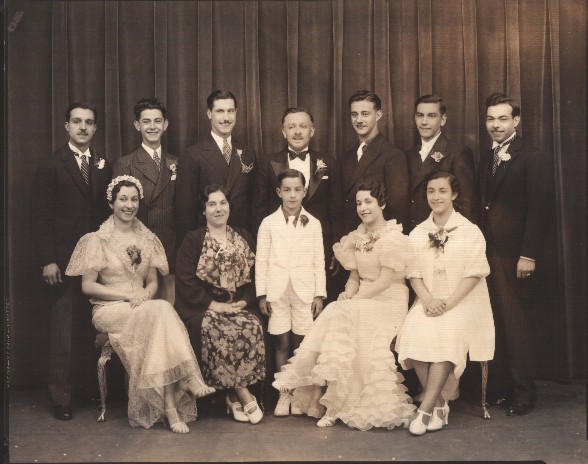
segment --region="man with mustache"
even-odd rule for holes
[[[194,145],[188,148],[182,158],[178,173],[176,189],[176,216],[178,245],[182,242],[187,232],[206,223],[203,213],[199,210],[199,197],[203,188],[210,184],[219,184],[227,190],[231,198],[232,205],[228,225],[251,230],[250,217],[250,206],[255,168],[255,153],[233,138],[232,133],[235,126],[237,114],[237,99],[231,92],[224,90],[216,90],[207,97],[207,115],[211,123],[211,131]]]
[[[156,98],[146,98],[138,101],[134,108],[135,121],[134,126],[141,135],[142,141],[141,146],[130,154],[119,159],[114,168],[114,177],[125,175],[133,176],[141,182],[144,192],[144,198],[141,202],[137,218],[143,222],[161,241],[164,247],[170,271],[166,277],[159,275],[159,281],[157,298],[165,299],[173,304],[175,300],[175,284],[174,273],[176,250],[175,221],[175,188],[178,164],[178,158],[164,151],[161,144],[162,138],[168,126],[167,112],[165,107]]]
[[[49,389],[55,419],[72,420],[72,383],[84,388],[95,384],[94,355],[91,342],[94,335],[91,323],[91,311],[87,298],[81,295],[81,279],[65,276],[65,270],[78,240],[85,234],[96,230],[111,213],[106,198],[106,189],[112,177],[112,170],[108,162],[89,147],[97,126],[97,111],[86,103],[71,103],[65,112],[65,128],[69,136],[69,142],[51,155],[42,157],[34,177],[32,187],[32,231],[37,259],[45,292],[44,300],[50,304],[49,331]]]
[[[352,148],[344,152],[341,157],[344,206],[343,210],[344,232],[346,234],[357,228],[361,222],[356,211],[355,198],[356,188],[363,180],[372,179],[382,182],[385,186],[387,195],[386,207],[384,211],[384,216],[387,220],[394,219],[405,225],[408,218],[409,196],[409,179],[407,163],[404,153],[387,140],[379,131],[378,122],[383,114],[381,107],[381,100],[376,94],[366,90],[362,90],[353,94],[349,100],[352,125],[358,136],[358,143]]]
[[[479,177],[482,207],[480,225],[486,239],[487,255],[491,270],[488,283],[496,330],[496,350],[494,359],[490,364],[489,393],[499,399],[507,398],[507,416],[517,416],[527,414],[533,409],[536,401],[536,388],[534,380],[533,331],[533,285],[536,266],[540,266],[543,243],[553,210],[553,180],[550,175],[550,159],[528,145],[516,131],[520,121],[521,108],[512,98],[500,93],[493,93],[486,101],[486,128],[492,140],[492,148],[480,156]]]

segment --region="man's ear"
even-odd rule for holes
[[[136,120],[134,120],[134,124],[133,122],[135,129],[136,127],[136,130],[140,132],[140,123]]]

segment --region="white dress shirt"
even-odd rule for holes
[[[429,155],[435,143],[441,134],[440,130],[439,133],[434,137],[428,141],[425,141],[421,139],[421,148],[419,152],[422,161],[424,162]]]
[[[219,136],[218,135],[211,131],[211,134],[213,138],[217,144],[221,152],[222,154],[223,152],[223,146],[225,142],[225,139]],[[232,135],[229,135],[229,136],[226,140],[232,151]]]
[[[298,157],[291,161],[289,154],[288,155],[288,164],[289,168],[301,171],[305,178],[305,188],[308,188],[311,172],[311,168],[310,153],[307,153],[305,160],[303,161]],[[295,152],[300,152],[308,149],[308,147],[301,150],[295,150],[288,146],[288,150]]]
[[[84,152],[80,152],[82,151],[70,142],[68,142],[69,148],[75,153],[80,156],[76,156],[75,159],[81,171],[81,167],[82,160],[81,156],[88,156],[87,157],[88,164],[90,164],[91,153],[90,152],[89,148]]]

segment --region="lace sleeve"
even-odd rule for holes
[[[377,245],[380,265],[401,273],[406,274],[408,262],[408,242],[407,237],[398,231],[392,231],[383,236]]]
[[[107,266],[106,258],[103,251],[101,242],[96,233],[89,233],[80,238],[73,252],[66,270],[66,275],[71,276],[85,275],[92,271],[99,272]]]
[[[341,241],[333,245],[333,249],[335,257],[346,270],[350,270],[357,269],[357,263],[355,253],[354,234],[352,233],[341,238]]]
[[[158,269],[163,276],[167,275],[169,272],[169,268],[164,248],[161,242],[157,236],[153,235],[152,239],[153,249],[150,260],[149,267],[154,267]]]

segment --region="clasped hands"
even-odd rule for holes
[[[131,293],[127,298],[127,302],[128,300],[131,308],[134,308],[138,306],[145,301],[149,300],[150,298],[149,291],[146,289],[142,289]]]
[[[442,299],[435,299],[435,298],[426,303],[423,302],[423,306],[425,314],[429,317],[434,317],[439,316],[443,314],[450,309],[447,306],[446,300]]]
[[[244,300],[234,302],[226,303],[213,301],[209,307],[209,309],[218,313],[234,314],[240,311],[245,308],[247,304]]]

